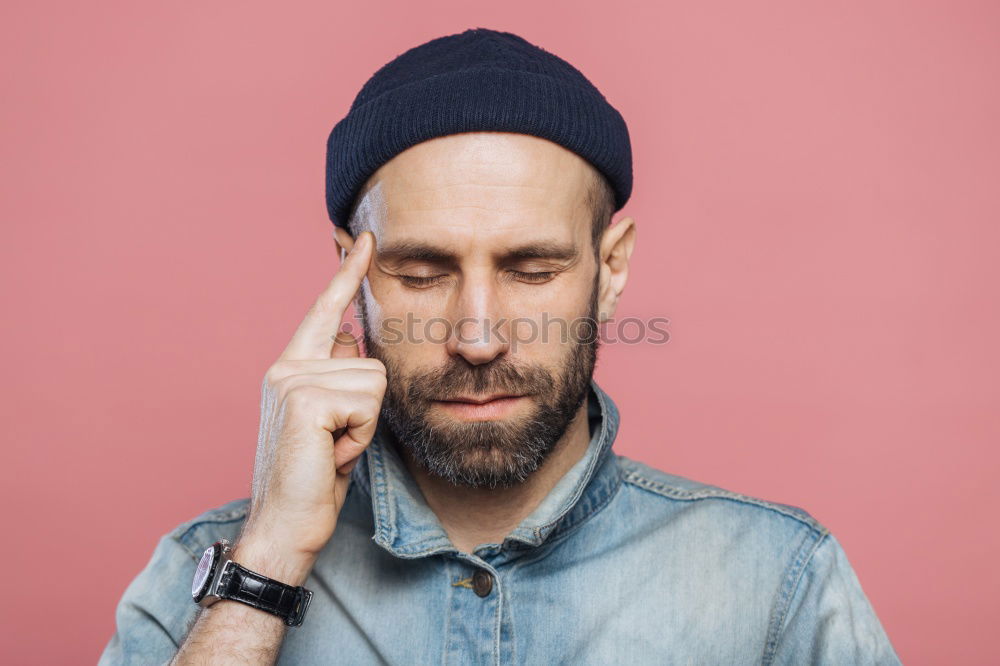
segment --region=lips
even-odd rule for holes
[[[525,395],[503,394],[498,393],[487,396],[457,396],[447,400],[439,400],[434,403],[455,418],[466,421],[479,421],[505,419],[515,414],[518,410],[522,410],[527,402]]]
[[[479,405],[485,404],[497,400],[507,398],[516,398],[524,396],[513,394],[496,394],[490,396],[481,398],[475,397],[456,397],[443,400],[443,402],[452,402]]]

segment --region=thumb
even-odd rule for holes
[[[330,354],[331,358],[356,358],[361,356],[357,339],[351,334],[344,330],[340,330],[336,335]]]

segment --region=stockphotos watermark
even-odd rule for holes
[[[612,318],[602,321],[587,317],[579,317],[571,320],[542,313],[540,317],[500,318],[496,320],[471,318],[467,317],[454,321],[441,317],[425,319],[409,314],[404,318],[393,317],[382,320],[379,331],[379,342],[383,345],[410,344],[443,344],[452,339],[464,344],[490,343],[495,340],[516,350],[519,345],[537,343],[592,343],[598,338],[601,344],[652,345],[666,344],[671,337],[667,328],[670,319],[663,317],[642,318],[638,317]],[[358,337],[362,332],[360,317],[356,315],[357,323],[345,322],[340,329]]]

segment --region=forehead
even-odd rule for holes
[[[414,145],[383,165],[370,180],[371,187],[357,203],[361,223],[374,232],[379,243],[417,241],[448,247],[454,251],[477,248],[492,248],[513,242],[554,241],[580,244],[591,235],[591,211],[587,195],[593,176],[593,167],[578,155],[553,142],[529,135],[501,132],[470,132],[439,137]]]

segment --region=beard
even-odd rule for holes
[[[537,365],[517,364],[504,352],[488,363],[473,365],[457,354],[450,357],[443,367],[427,371],[404,372],[395,360],[370,332],[363,288],[359,292],[366,353],[385,364],[388,379],[380,416],[396,439],[393,445],[404,447],[416,463],[429,474],[453,485],[477,488],[508,488],[524,482],[552,453],[586,398],[596,362],[599,343],[597,324],[597,283],[595,279],[587,321],[589,332],[583,335],[576,334],[575,326],[570,326],[569,342],[555,371]],[[445,400],[457,395],[488,395],[493,394],[525,395],[535,403],[527,416],[504,419],[464,422],[431,415],[434,400]]]

